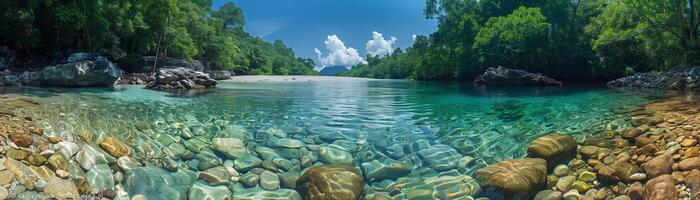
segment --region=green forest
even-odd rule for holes
[[[661,71],[681,65],[700,64],[700,42],[698,34],[698,0],[482,0],[427,0],[424,14],[426,18],[438,20],[438,30],[428,36],[416,36],[413,46],[404,50],[398,49],[390,55],[382,58],[368,56],[366,64],[359,64],[343,75],[350,76],[381,78],[406,78],[422,80],[471,80],[489,67],[501,66],[524,69],[562,79],[610,79],[636,72]]]
[[[245,20],[241,9],[231,2],[218,9],[212,9],[212,0],[2,0],[0,4],[0,45],[4,45],[17,52],[26,67],[41,67],[52,59],[53,54],[65,52],[88,52],[101,53],[112,57],[122,68],[127,69],[132,66],[143,56],[161,56],[192,60],[199,60],[205,65],[224,70],[231,70],[239,74],[279,74],[283,75],[316,74],[313,68],[315,64],[313,60],[296,57],[292,50],[279,40],[271,43],[250,35],[243,30]]]

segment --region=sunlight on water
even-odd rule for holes
[[[294,138],[318,146],[331,146],[351,152],[355,166],[370,166],[374,160],[384,163],[403,162],[413,169],[411,176],[433,177],[440,173],[470,175],[476,169],[501,160],[524,157],[527,144],[539,136],[553,132],[572,134],[579,142],[591,136],[614,130],[620,131],[630,126],[621,113],[635,108],[649,101],[653,97],[592,87],[538,88],[476,88],[471,85],[427,83],[408,81],[350,81],[346,82],[270,83],[220,83],[218,89],[193,93],[175,94],[141,89],[141,86],[119,86],[112,89],[78,89],[30,90],[21,92],[40,98],[44,103],[36,109],[23,111],[31,114],[45,127],[45,134],[75,140],[79,137],[86,141],[95,143],[105,136],[112,136],[126,141],[135,151],[134,157],[148,165],[161,166],[162,159],[173,155],[172,143],[200,138],[204,145],[210,145],[211,138],[221,136],[230,125],[246,130],[245,141],[251,151],[253,146],[272,146],[268,140],[282,133],[283,137]],[[465,168],[458,170],[454,163],[465,156],[474,157],[474,162]],[[372,187],[383,188],[389,183],[377,181],[366,182]],[[284,157],[299,163],[297,155],[282,155],[287,151],[277,151]],[[176,158],[192,167],[195,163],[186,157]],[[151,126],[152,130],[139,130],[139,126]],[[415,173],[426,169],[434,172]]]

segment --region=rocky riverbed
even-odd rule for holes
[[[521,154],[527,158],[488,162],[471,156],[477,147],[459,144],[461,134],[448,134],[438,138],[427,129],[389,138],[386,134],[354,135],[350,132],[324,132],[309,128],[283,128],[243,122],[234,123],[218,117],[201,118],[188,114],[162,116],[155,120],[125,120],[132,117],[124,113],[110,122],[94,121],[98,126],[76,126],[46,123],[55,119],[42,119],[49,116],[82,121],[81,117],[96,118],[87,114],[37,115],[54,104],[23,95],[3,95],[0,99],[0,160],[0,197],[22,199],[97,197],[112,199],[417,199],[490,199],[514,198],[557,199],[639,199],[697,198],[699,167],[697,136],[700,130],[696,125],[700,122],[699,104],[681,98],[665,99],[637,109],[614,110],[619,120],[633,125],[629,130],[610,123],[598,130],[593,138],[554,133],[538,137]],[[88,113],[101,113],[98,107]],[[151,109],[140,112],[157,112]],[[508,105],[509,110],[518,108]]]

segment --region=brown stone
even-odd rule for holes
[[[661,200],[674,199],[678,199],[678,193],[675,186],[673,179],[670,175],[663,175],[652,179],[647,182],[644,188],[644,200]]]
[[[642,134],[642,130],[641,130],[637,128],[630,128],[632,129],[628,129],[621,132],[621,136],[626,139],[633,139]]]
[[[66,170],[68,166],[68,161],[63,155],[59,153],[56,153],[50,156],[48,160],[49,167],[50,167],[55,170]]]
[[[695,169],[695,170],[690,171],[687,176],[686,176],[684,181],[686,185],[690,187],[691,189],[691,197],[695,197],[700,196],[700,170]]]
[[[632,184],[631,184],[627,191],[627,195],[628,195],[633,199],[642,199],[644,195],[644,187],[640,182],[636,182]]]
[[[28,163],[35,166],[39,166],[44,165],[47,161],[47,159],[43,156],[39,154],[35,153],[32,153],[27,159]]]
[[[692,157],[694,158],[690,158],[680,161],[679,164],[679,168],[684,171],[688,171],[696,169],[700,169],[700,157]]]
[[[579,153],[585,157],[590,158],[595,156],[600,148],[595,146],[583,146],[578,149]]]
[[[639,137],[635,138],[636,147],[640,147],[640,148],[649,144],[653,144],[654,142],[654,140],[646,137]]]
[[[481,181],[481,185],[484,190],[494,190],[497,192],[502,194],[506,199],[513,198],[517,198],[526,199],[534,195],[546,186],[546,178],[547,168],[545,159],[533,158],[527,158],[525,159],[521,159],[505,160],[489,166],[477,170],[474,174],[477,180]]]
[[[653,144],[648,144],[644,146],[638,149],[637,148],[636,154],[639,155],[654,155],[658,150],[658,148]]]
[[[699,143],[696,141],[698,140],[692,139],[687,138],[687,139],[682,140],[680,143],[680,145],[684,147],[689,147],[694,146]]]
[[[661,155],[656,157],[647,162],[644,166],[645,173],[646,173],[649,178],[653,178],[661,175],[668,174],[671,172],[673,164],[673,159],[671,155],[667,154],[663,154]]]
[[[80,194],[91,194],[91,190],[88,181],[84,178],[81,177],[76,179],[75,178],[74,182]]]
[[[33,140],[31,136],[29,135],[14,133],[10,133],[9,135],[9,139],[16,144],[21,147],[27,148],[28,147],[33,143]]]
[[[103,140],[99,145],[101,148],[111,155],[115,157],[128,156],[131,154],[130,148],[128,146],[117,139],[112,137],[107,137],[103,139]]]
[[[615,176],[619,178],[621,180],[625,182],[629,182],[629,177],[634,174],[639,172],[641,170],[635,165],[633,165],[627,162],[616,162],[609,166],[615,171]]]
[[[15,175],[9,170],[2,170],[4,171],[0,171],[0,186],[2,186],[6,185],[10,183],[14,180]]]
[[[691,147],[684,151],[683,154],[684,156],[689,158],[692,157],[696,157],[700,156],[700,147]]]
[[[527,150],[528,154],[528,157],[535,158],[542,158],[547,161],[548,165],[552,167],[562,161],[570,160],[575,154],[577,145],[573,137],[569,135],[556,133],[543,136],[536,139],[530,143]]]
[[[5,155],[10,158],[17,160],[22,160],[26,159],[29,154],[29,153],[23,150],[19,149],[8,149]]]
[[[305,200],[328,200],[361,199],[363,198],[364,190],[364,179],[361,174],[360,171],[351,164],[326,164],[313,167],[308,170],[297,180],[296,189]]]

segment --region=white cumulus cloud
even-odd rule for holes
[[[366,44],[366,50],[369,55],[376,56],[385,56],[392,53],[394,49],[393,45],[396,43],[397,39],[393,36],[392,36],[387,40],[383,37],[382,33],[381,33],[374,31],[372,34],[372,40],[369,40]]]
[[[329,35],[324,43],[325,43],[326,49],[330,52],[325,56],[320,52],[322,51],[315,47],[315,53],[316,53],[321,66],[322,67],[328,66],[339,65],[349,67],[356,65],[360,63],[367,63],[358,53],[357,49],[346,47],[342,40],[336,35]]]

